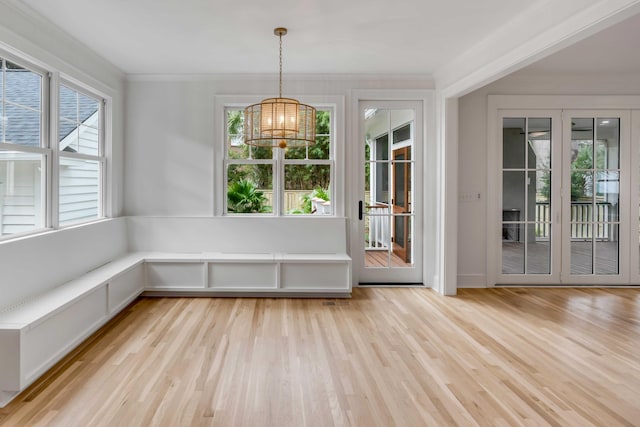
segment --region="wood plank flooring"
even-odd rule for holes
[[[640,426],[640,291],[635,289],[502,289],[461,290],[458,297],[444,297],[422,288],[358,288],[351,300],[316,299],[140,298],[80,348],[0,412],[0,425],[13,426],[504,426]]]

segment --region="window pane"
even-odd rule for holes
[[[79,152],[86,154],[95,155],[99,155],[99,130],[90,126],[80,125],[78,135],[79,133]]]
[[[595,269],[595,274],[619,274],[619,228],[618,224],[602,223],[594,225],[597,231],[597,237],[595,241],[596,262]]]
[[[251,157],[254,159],[272,159],[273,157],[274,149],[269,147],[262,147],[250,146]]]
[[[7,68],[5,71],[5,101],[40,111],[41,105],[41,92],[42,78],[40,75],[13,64],[6,62]]]
[[[330,159],[330,136],[316,136],[316,143],[308,147],[308,154],[310,159]]]
[[[5,141],[5,123],[7,119],[6,118],[4,114],[4,109],[1,94],[0,95],[0,143],[4,143]],[[0,86],[2,84],[1,80],[0,82]],[[2,76],[2,73],[0,73],[0,76]]]
[[[397,154],[395,157],[396,161],[392,162],[393,174],[393,186],[392,190],[393,198],[392,203],[395,207],[394,212],[412,212],[413,207],[411,197],[413,163],[409,161],[397,161],[404,159],[404,155]]]
[[[307,157],[307,147],[302,146],[304,147],[290,147],[284,150],[285,155],[285,159],[306,159]]]
[[[596,208],[597,210],[595,220],[598,221],[618,221],[619,215],[619,171],[600,171],[595,173],[596,179]]]
[[[551,167],[551,118],[530,118],[528,125],[529,159],[529,167],[539,169],[547,169]]]
[[[619,145],[620,135],[619,118],[599,118],[597,121],[596,162],[597,169],[615,169],[619,168]]]
[[[375,141],[375,156],[376,160],[389,160],[389,154],[388,133],[379,137]]]
[[[407,124],[393,131],[393,142],[394,144],[409,140],[410,140],[411,136],[411,124]]]
[[[74,123],[78,121],[78,99],[77,101],[78,93],[70,89],[63,85],[60,85],[59,102],[60,116],[67,119],[72,121]]]
[[[331,115],[330,111],[317,111],[316,116],[316,143],[308,148],[308,155],[310,159],[330,159],[330,149]]]
[[[525,165],[525,158],[526,138],[525,131],[526,127],[524,118],[503,118],[503,169],[522,169]]]
[[[528,235],[527,238],[527,274],[550,274],[550,239],[549,241],[551,223],[538,223],[532,224],[526,226]]]
[[[393,225],[392,230],[392,234],[393,240],[391,262],[392,267],[411,267],[413,263],[412,260],[412,216],[408,215],[394,215],[392,221]]]
[[[547,170],[542,171],[537,170],[533,179],[535,179],[536,197],[536,204],[543,203],[549,204],[551,197],[551,172]]]
[[[0,151],[0,234],[5,235],[26,232],[44,227],[44,199],[46,191],[42,187],[42,177],[44,169],[44,156],[40,154]]]
[[[524,274],[525,268],[524,225],[522,224],[503,224],[502,232],[503,236],[502,247],[502,274]]]
[[[102,216],[100,212],[100,163],[97,161],[74,159],[60,157],[59,164],[59,222],[61,226],[93,220]]]
[[[387,162],[370,162],[365,165],[368,173],[366,181],[368,190],[373,186],[373,190],[370,190],[370,196],[368,199],[370,204],[373,205],[380,203],[389,204],[389,170],[390,164]]]
[[[40,134],[41,124],[41,116],[40,112],[15,105],[6,103],[4,112],[5,130],[5,142],[8,143],[37,147],[41,145],[41,138]]]
[[[5,136],[4,132],[6,119],[4,113],[3,91],[4,85],[4,74],[5,76],[4,67],[5,67],[4,63],[4,59],[0,57],[0,143],[5,142]]]
[[[64,86],[60,84],[60,100],[59,104],[60,108],[59,127],[59,147],[60,151],[75,152],[85,154],[98,156],[100,153],[100,125],[99,101]]]
[[[229,142],[227,154],[229,159],[249,159],[250,150],[249,146],[245,144],[241,141],[236,139],[230,139]]]
[[[73,122],[66,119],[61,118],[59,122],[59,148],[61,151],[74,152],[78,152],[78,145],[79,140],[77,124],[74,120]]]
[[[578,203],[591,203],[593,195],[593,173],[589,171],[571,171],[571,201]]]
[[[244,117],[243,110],[235,109],[226,109],[226,116],[227,128],[226,130],[228,158],[233,159],[245,159],[249,157],[249,147],[244,144],[243,130],[244,122]]]
[[[524,219],[526,190],[530,187],[526,185],[526,173],[518,171],[505,171],[503,174],[503,211],[516,211],[520,213],[520,218]]]
[[[262,165],[248,164],[238,165],[229,165],[227,173],[227,213],[265,213],[273,211],[273,168],[271,164]]]
[[[284,212],[288,214],[325,214],[329,215],[333,213],[329,191],[330,187],[330,165],[285,165],[285,179]]]
[[[571,275],[589,275],[593,273],[593,243],[591,239],[585,240],[577,239],[571,241]],[[591,234],[592,224],[576,224],[573,226],[578,226],[582,228],[581,234]]]
[[[86,96],[86,95],[79,93],[78,96],[78,106],[79,122],[83,123],[97,127],[97,120],[95,123],[89,120],[93,116],[97,114],[99,110],[99,101],[95,99]]]
[[[365,263],[365,267],[390,267],[391,257],[391,216],[387,215],[380,215],[383,210],[375,208],[371,208],[364,219],[365,223],[365,239],[364,246],[366,250]],[[388,214],[388,208],[383,212]]]

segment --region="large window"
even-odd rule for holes
[[[285,149],[256,147],[245,145],[242,137],[243,127],[243,110],[239,108],[225,108],[226,130],[225,159],[226,183],[226,214],[300,215],[334,215],[331,197],[334,169],[332,121],[333,109],[318,107],[316,121],[316,142],[313,146]]]
[[[102,135],[103,99],[66,82],[58,84],[60,78],[58,74],[4,56],[0,52],[0,239],[12,236],[94,220],[104,216],[102,197],[103,191],[103,174],[105,161]],[[59,103],[50,106],[50,99],[59,99]],[[51,131],[57,128],[57,136]]]

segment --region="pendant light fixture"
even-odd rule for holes
[[[316,113],[315,108],[301,103],[297,100],[282,97],[282,37],[287,34],[287,29],[280,27],[274,29],[274,34],[279,37],[279,97],[265,99],[258,104],[248,106],[244,111],[244,144],[260,147],[277,147],[281,148],[310,146],[315,143]]]

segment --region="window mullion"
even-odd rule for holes
[[[280,149],[273,149],[275,155],[276,161],[276,170],[274,170],[274,180],[277,185],[277,191],[275,187],[273,194],[277,196],[277,203],[273,204],[277,206],[277,210],[275,213],[276,216],[281,216],[284,210],[284,200],[285,202],[284,191],[285,188],[284,183],[284,150]]]
[[[99,188],[100,192],[99,196],[98,215],[104,218],[111,215],[111,209],[107,210],[108,185],[107,152],[105,144],[106,139],[105,130],[107,101],[103,98],[99,104],[98,135],[98,151],[100,159],[99,163],[100,167],[99,180]]]
[[[17,151],[21,152],[41,154],[48,155],[51,149],[40,147],[35,147],[17,144],[4,143],[0,143],[0,151]]]
[[[230,165],[237,164],[271,164],[275,163],[273,159],[225,159],[226,163],[226,164]]]
[[[58,144],[59,122],[59,73],[51,73],[49,80],[49,112],[48,116],[49,124],[48,128],[49,130],[48,145],[50,152],[50,159],[48,171],[48,201],[50,227],[59,228],[59,187],[58,183],[59,177],[59,155]]]
[[[89,154],[69,152],[65,152],[57,150],[53,150],[58,153],[58,157],[61,157],[74,159],[85,160],[98,161],[98,162],[102,161],[103,157]]]

